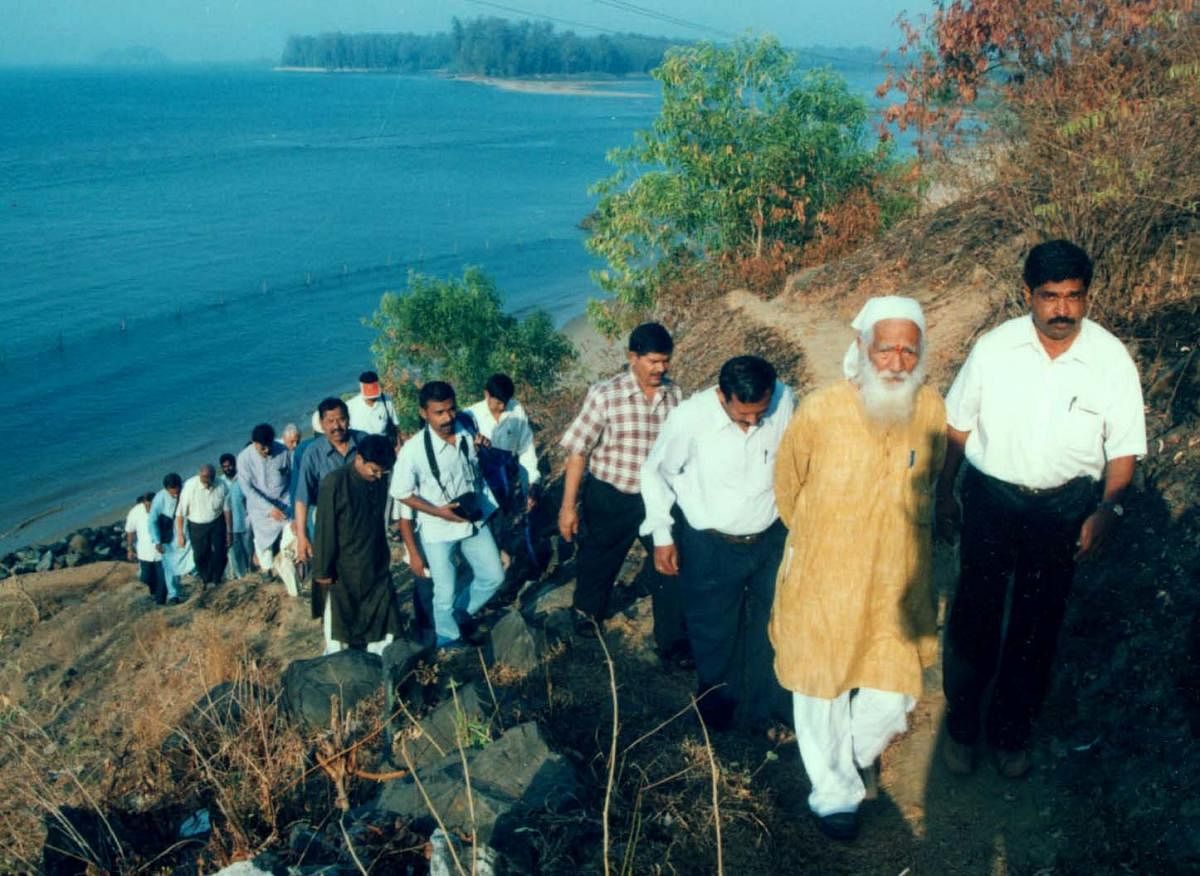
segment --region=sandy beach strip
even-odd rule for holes
[[[505,91],[533,94],[582,96],[619,98],[637,98],[642,99],[655,97],[653,93],[612,90],[609,86],[621,84],[624,80],[584,80],[520,79],[493,77],[473,75],[450,75],[449,79],[487,86]]]

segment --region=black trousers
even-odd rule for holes
[[[210,523],[187,522],[189,539],[192,546],[194,561],[198,577],[206,584],[215,584],[222,580],[227,558],[227,538],[225,521],[222,515]]]
[[[962,484],[963,518],[959,584],[947,624],[943,682],[947,701],[947,731],[955,741],[971,745],[984,729],[988,743],[999,750],[1014,751],[1028,746],[1034,719],[1048,691],[1053,661],[1074,573],[1074,555],[1080,527],[1097,505],[1097,483],[1088,478],[1074,479],[1056,490],[1033,494],[968,468]],[[1011,577],[1012,586],[1007,628],[1003,622]],[[992,697],[985,709],[984,694],[993,681]]]
[[[721,684],[698,703],[706,722],[719,728],[728,725],[740,703],[748,723],[756,725],[768,722],[784,694],[775,677],[774,652],[768,637],[767,629],[774,597],[776,578],[786,539],[786,529],[778,519],[755,543],[733,543],[714,533],[695,529],[678,513],[675,530],[680,566],[680,581],[687,631],[696,665],[699,693]]]
[[[576,609],[601,620],[610,616],[609,602],[615,580],[634,540],[638,537],[638,529],[646,513],[640,494],[625,494],[605,482],[590,477],[584,484],[581,498],[583,531],[580,537],[577,558],[577,581],[573,604]],[[656,645],[662,650],[672,650],[686,642],[677,576],[660,575],[653,567],[653,547],[649,536],[641,539],[649,555],[638,576],[638,583],[646,588],[652,598]]]
[[[162,569],[162,560],[158,561],[139,561],[139,580],[147,586],[150,594],[158,604],[163,604],[166,600],[165,580]]]

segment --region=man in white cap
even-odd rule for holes
[[[924,384],[925,320],[919,304],[911,298],[888,296],[869,300],[852,324],[858,333],[843,361],[844,380],[813,392],[801,402],[779,448],[775,471],[775,491],[779,513],[789,531],[777,585],[769,629],[778,681],[793,694],[795,726],[801,756],[813,788],[807,801],[823,833],[848,841],[857,835],[859,805],[876,790],[877,759],[893,737],[906,729],[906,717],[922,690],[922,669],[936,657],[936,618],[932,593],[933,489],[946,452],[945,407],[936,390]]]
[[[359,376],[360,392],[348,401],[349,425],[351,429],[367,434],[387,434],[393,438],[398,424],[398,419],[393,402],[382,391],[378,375],[373,371],[364,371]]]

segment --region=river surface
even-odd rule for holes
[[[320,398],[354,389],[357,373],[370,366],[371,330],[364,325],[385,290],[402,290],[409,269],[449,278],[476,264],[495,278],[512,313],[542,307],[561,325],[597,293],[587,274],[597,264],[584,250],[579,222],[594,206],[587,187],[611,171],[604,154],[650,124],[660,107],[656,84],[646,79],[612,86],[613,96],[518,93],[430,76],[298,74],[251,68],[171,68],[149,71],[74,69],[0,70],[0,403],[0,553],[120,514],[172,469],[188,477],[201,462],[241,448],[255,422],[302,425]],[[880,76],[870,70],[851,73],[852,88],[866,95]]]

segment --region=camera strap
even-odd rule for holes
[[[431,428],[427,425],[424,430],[424,446],[430,470],[445,499],[451,502],[454,498],[447,491],[440,478],[440,468],[437,463],[431,437]],[[470,466],[469,452],[466,437],[462,435],[459,446],[465,463]]]

